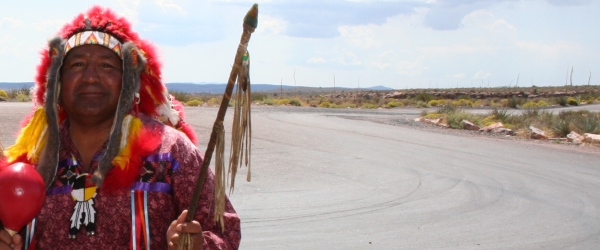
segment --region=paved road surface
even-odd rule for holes
[[[600,150],[579,150],[567,147],[489,138],[459,136],[373,122],[362,119],[377,120],[403,119],[419,115],[419,110],[356,111],[288,108],[255,108],[253,115],[252,182],[244,182],[245,167],[239,174],[236,188],[231,198],[242,219],[243,236],[241,249],[600,249]],[[188,121],[198,130],[203,150],[216,113],[216,108],[187,108]],[[4,111],[0,118],[2,142],[6,146],[14,139],[16,115],[21,116],[29,107],[21,105],[2,103],[0,107]]]

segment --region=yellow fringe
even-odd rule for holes
[[[37,163],[41,152],[46,144],[46,132],[48,127],[46,117],[45,110],[40,107],[35,112],[29,123],[21,130],[14,145],[7,148],[4,153],[8,158],[8,162],[12,162],[22,155],[27,154],[27,159],[32,163]]]
[[[142,121],[138,118],[131,115],[127,115],[123,121],[123,126],[130,128],[127,130],[123,129],[121,133],[122,138],[121,142],[119,155],[115,157],[112,161],[113,166],[118,166],[123,171],[128,164],[131,156],[132,150],[132,144],[133,146],[132,140],[138,138],[139,134],[142,129],[143,125]],[[127,143],[123,143],[126,137]]]

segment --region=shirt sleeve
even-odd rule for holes
[[[195,220],[199,221],[202,227],[204,238],[204,249],[238,249],[241,238],[240,219],[229,199],[226,197],[224,220],[224,227],[222,230],[220,223],[216,223],[214,219],[215,206],[214,189],[214,175],[211,169],[209,169],[194,216]],[[177,210],[180,214],[184,209],[188,209],[193,194],[203,161],[203,157],[199,149],[192,144],[187,140],[183,139],[174,146],[172,152],[179,165],[174,170],[172,184],[175,203],[178,205]]]

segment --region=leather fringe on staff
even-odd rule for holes
[[[186,219],[188,222],[192,220],[202,191],[213,153],[216,147],[215,170],[215,223],[220,223],[222,231],[224,227],[223,218],[226,194],[225,190],[228,182],[230,190],[233,191],[237,169],[244,163],[248,168],[247,180],[250,181],[250,172],[251,119],[250,110],[251,101],[249,69],[249,55],[247,48],[251,35],[256,30],[258,19],[258,5],[254,4],[244,17],[243,31],[229,78],[217,115],[206,151],[200,174],[197,181]],[[224,153],[224,128],[223,123],[236,80],[238,81],[236,93],[230,157],[228,170],[225,172]],[[180,239],[179,249],[193,249],[190,234],[184,234]],[[227,175],[231,176],[228,181]]]

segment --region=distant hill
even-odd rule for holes
[[[203,83],[199,84],[191,83],[167,83],[166,86],[169,91],[191,93],[199,93],[214,94],[223,93],[227,85],[223,83]],[[315,92],[332,91],[334,87],[328,87],[324,88],[318,87],[293,86],[285,85],[259,84],[252,84],[251,87],[253,92],[271,92],[288,91],[292,90],[295,92]],[[0,82],[0,89],[8,90],[15,89],[30,88],[34,86],[34,82]],[[360,90],[393,90],[394,89],[383,86],[376,86],[368,88],[360,88]],[[355,88],[348,88],[336,87],[335,90],[343,91],[344,90],[359,90]]]
[[[0,82],[0,89],[6,90],[17,89],[28,88],[28,89],[34,86],[34,83],[32,82]]]
[[[223,93],[227,85],[223,83],[205,83],[201,84],[187,83],[168,83],[166,85],[169,91],[173,91],[191,93],[205,93],[210,94]],[[252,84],[250,89],[254,92],[271,92],[288,91],[292,90],[294,92],[318,92],[329,91],[333,90],[333,87],[323,88],[319,87],[292,86],[286,85],[258,84]],[[374,86],[376,87],[364,88],[360,88],[360,90],[392,90],[394,89],[383,86]],[[335,89],[340,91],[347,90],[359,90],[354,88],[348,88],[336,87]]]

